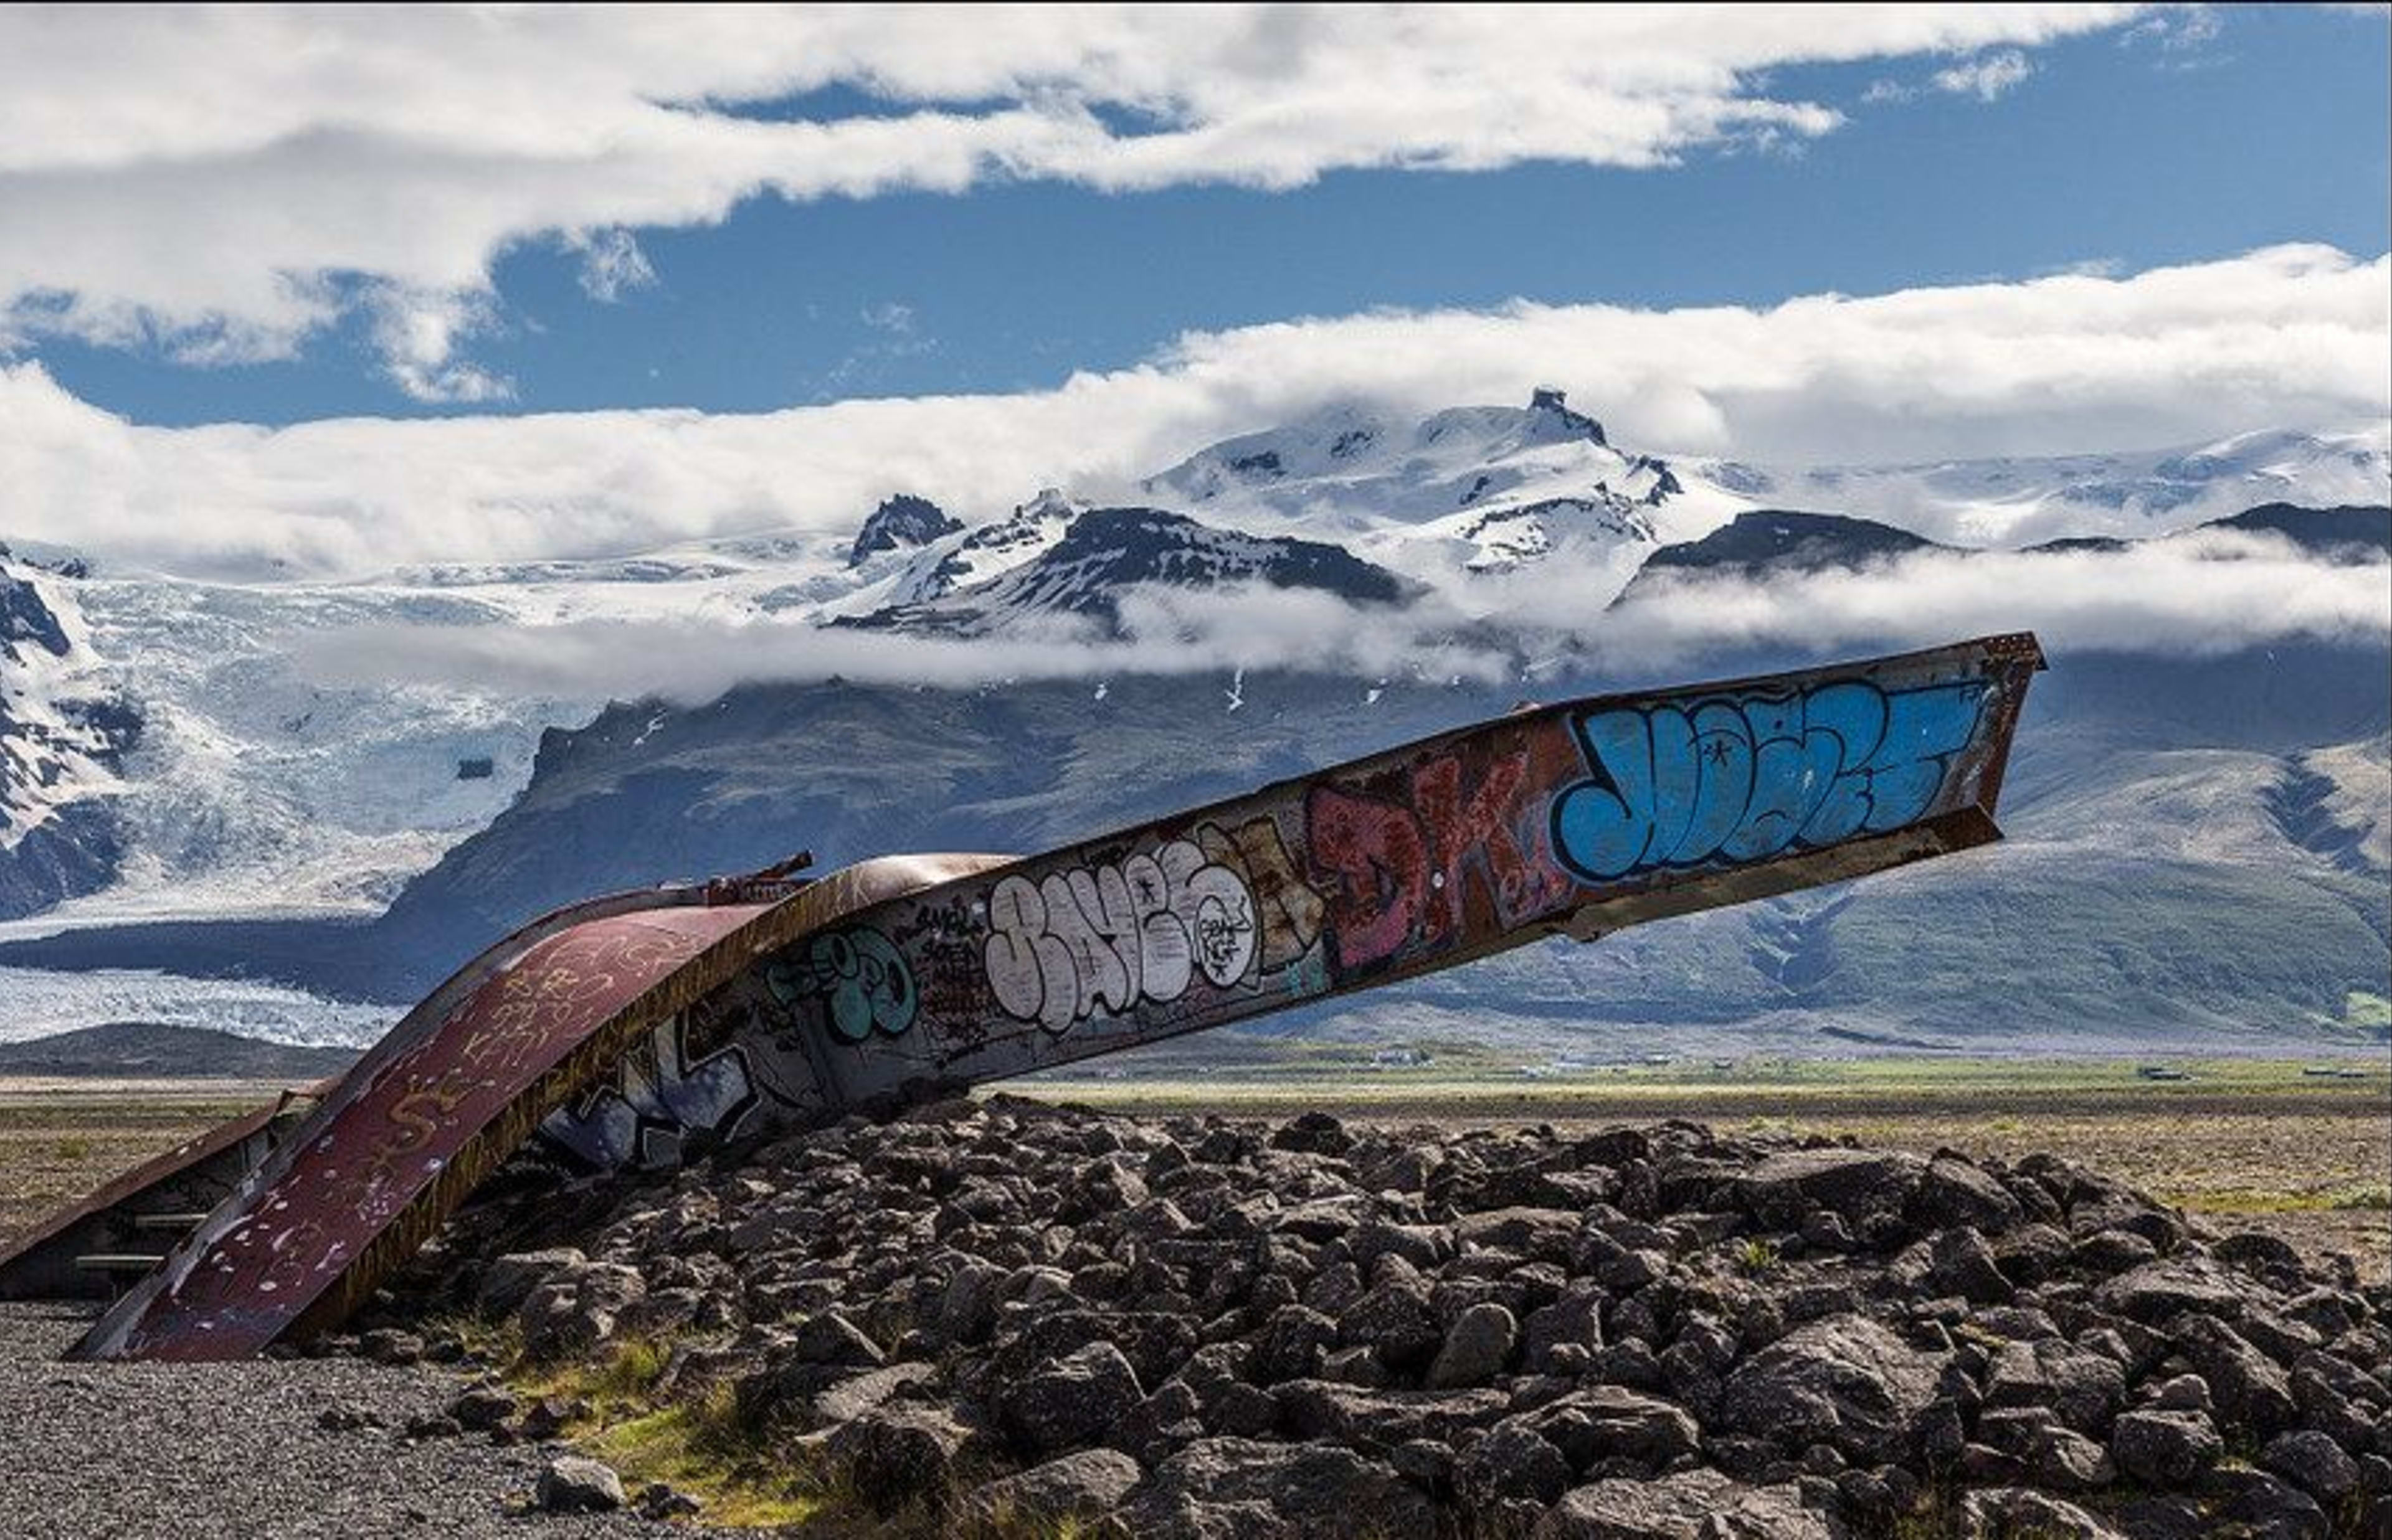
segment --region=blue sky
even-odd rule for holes
[[[651,278],[603,302],[588,291],[585,255],[530,218],[492,247],[484,281],[459,287],[467,318],[430,347],[435,369],[463,368],[490,389],[411,388],[391,367],[387,313],[338,300],[246,362],[190,361],[190,302],[162,303],[137,328],[21,326],[7,356],[34,360],[74,398],[141,422],[165,424],[671,406],[738,413],[860,396],[1020,393],[1153,358],[1178,335],[1391,308],[1498,308],[1510,300],[1670,309],[2022,279],[2076,266],[2115,274],[2226,257],[2279,242],[2318,242],[2366,260],[2392,248],[2392,27],[2367,11],[2258,7],[2167,12],[2022,45],[1885,51],[1838,62],[1796,61],[1743,71],[1739,95],[1832,108],[1844,121],[1824,132],[1746,135],[1663,148],[1676,163],[1647,167],[1529,158],[1487,170],[1327,168],[1302,185],[1270,189],[1196,176],[1138,191],[1049,177],[985,176],[962,192],[886,189],[792,200],[769,191],[726,199],[721,217],[624,224]],[[836,84],[730,113],[748,120],[834,122],[913,110]],[[370,291],[377,276],[336,269],[313,280],[333,295]],[[22,296],[75,286],[72,268]],[[1098,113],[1116,128],[1135,115],[1113,105]],[[1940,71],[1994,70],[1936,84]]]

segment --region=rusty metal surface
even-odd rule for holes
[[[799,1126],[848,1108],[930,1095],[1445,967],[1558,933],[1587,940],[1645,921],[1836,882],[1988,842],[2011,731],[2039,651],[2020,636],[1825,669],[1558,705],[1476,726],[890,901],[804,934],[654,1032],[539,1128],[539,1146],[578,1170],[670,1165],[685,1148]],[[1676,776],[1656,774],[1654,721],[1684,724]],[[1618,761],[1622,725],[1642,765]],[[1713,755],[1693,761],[1698,719]],[[1938,722],[1920,704],[1953,706]],[[1630,832],[1632,849],[1604,844]]]
[[[292,1141],[78,1348],[87,1356],[234,1357],[337,1320],[506,1155],[532,1137],[594,1169],[673,1162],[690,1148],[984,1082],[1465,963],[1551,935],[1593,938],[1643,921],[1838,881],[1997,839],[1994,817],[2012,732],[2040,650],[2023,634],[1813,670],[1558,704],[1479,724],[1035,858],[890,857],[838,871],[775,903],[708,905],[701,888],[642,912],[568,911],[534,939],[492,949],[405,1019]]]
[[[216,1359],[251,1355],[307,1317],[338,1319],[555,1106],[610,1065],[638,1034],[741,971],[759,947],[899,891],[1003,861],[997,857],[884,858],[801,886],[782,884],[766,901],[707,902],[708,897],[757,898],[752,882],[622,895],[556,912],[475,959],[406,1017],[167,1262],[94,1325],[73,1354],[91,1358]]]
[[[271,1126],[287,1116],[294,1099],[319,1097],[333,1082],[326,1081],[310,1088],[287,1092],[275,1101],[228,1120],[127,1171],[18,1239],[0,1257],[0,1299],[53,1298],[107,1294],[105,1280],[75,1277],[72,1261],[77,1253],[126,1249],[136,1230],[136,1215],[214,1209],[267,1153]]]
[[[2042,655],[2032,636],[2015,635],[1842,666],[1558,704],[1471,727],[886,903],[767,958],[757,974],[800,1023],[801,1040],[828,1045],[827,1086],[844,1107],[883,1104],[1001,1079],[1464,963],[1558,933],[1586,938],[1644,921],[1849,878],[1998,838],[1993,816],[2018,714]]]

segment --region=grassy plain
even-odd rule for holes
[[[1728,1131],[1852,1135],[1867,1144],[2013,1158],[2041,1148],[2108,1171],[2222,1228],[2260,1227],[2283,1236],[2313,1255],[2346,1250],[2372,1278],[2392,1273],[2392,1067],[2379,1060],[2168,1059],[2149,1065],[2188,1078],[2148,1080],[2138,1063],[2064,1059],[1736,1059],[1614,1066],[1510,1065],[1482,1048],[1429,1045],[1427,1064],[1373,1068],[1371,1050],[1332,1043],[1276,1042],[1239,1064],[1148,1052],[1098,1069],[1015,1082],[1008,1090],[1125,1112],[1282,1117],[1315,1107],[1377,1123],[1602,1125],[1685,1117]],[[0,1243],[132,1165],[274,1095],[277,1086],[238,1081],[0,1081]],[[2353,1080],[2309,1073],[2313,1068],[2359,1072]]]

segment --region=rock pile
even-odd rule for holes
[[[462,1303],[518,1321],[529,1353],[601,1360],[629,1340],[670,1344],[658,1394],[734,1396],[739,1418],[793,1461],[817,1462],[870,1508],[929,1527],[1193,1536],[1522,1534],[1547,1540],[1785,1540],[1849,1535],[2324,1537],[2392,1534],[2392,1296],[2314,1270],[2276,1239],[2202,1233],[2178,1213],[2058,1158],[1996,1163],[1716,1133],[1685,1122],[1593,1133],[1354,1130],[1319,1114],[1279,1123],[1115,1118],[1006,1098],[933,1106],[886,1124],[856,1120],[604,1198],[575,1248],[517,1249],[536,1217],[554,1233],[571,1204],[485,1205],[430,1254],[439,1276],[400,1301],[425,1318]]]

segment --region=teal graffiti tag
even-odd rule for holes
[[[767,984],[785,1003],[803,998],[821,997],[832,1029],[849,1042],[864,1042],[876,1031],[890,1037],[904,1033],[914,1022],[919,998],[906,961],[894,945],[876,930],[860,928],[819,934],[808,939],[799,959],[774,962],[767,971]]]

